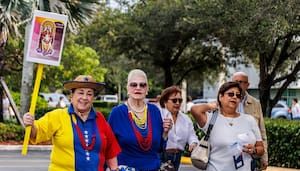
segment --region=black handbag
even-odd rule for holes
[[[165,148],[162,153],[162,160],[165,162],[161,162],[160,168],[159,171],[176,171],[176,170],[172,162],[170,161],[172,160],[167,160],[167,156]]]

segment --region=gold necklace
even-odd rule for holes
[[[134,109],[133,108],[129,101],[129,99],[127,102],[128,106],[130,109],[132,111],[136,113],[140,113],[144,112],[145,108],[146,108],[146,104],[144,104],[142,109],[138,110]]]
[[[132,111],[130,111],[130,113],[133,119],[137,126],[141,128],[145,128],[146,126],[147,118],[147,108],[143,108],[146,109],[145,111],[144,109],[143,114],[140,118]]]

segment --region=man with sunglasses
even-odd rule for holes
[[[237,72],[233,74],[232,81],[234,81],[239,83],[241,88],[242,88],[242,97],[238,110],[240,113],[244,113],[252,115],[256,120],[260,129],[261,134],[264,145],[264,149],[265,153],[264,154],[261,158],[260,161],[261,165],[261,169],[264,170],[267,168],[268,164],[268,160],[267,143],[267,139],[266,132],[263,115],[260,102],[254,97],[250,95],[249,95],[247,91],[249,87],[248,76],[246,73],[242,72]]]

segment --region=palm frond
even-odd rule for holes
[[[69,23],[68,25],[69,29],[73,32],[77,31],[80,25],[85,25],[89,24],[92,20],[93,17],[96,13],[100,6],[100,1],[98,0],[50,0],[52,1],[46,0],[42,0],[43,2],[42,6],[45,8],[41,10],[54,12],[67,15],[69,19]]]

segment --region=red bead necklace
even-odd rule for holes
[[[128,115],[131,123],[131,125],[133,129],[139,145],[140,147],[143,151],[147,151],[151,148],[152,144],[152,127],[151,118],[149,113],[147,114],[148,118],[147,117],[148,132],[146,137],[143,137],[140,132],[137,128],[133,120],[131,113],[129,111]]]
[[[86,150],[90,151],[94,148],[96,141],[95,128],[93,129],[93,133],[91,143],[89,144],[85,143],[84,137],[82,132],[80,128],[73,120],[73,118],[71,119],[73,124],[75,127],[77,133],[79,137],[80,143],[83,149]]]

